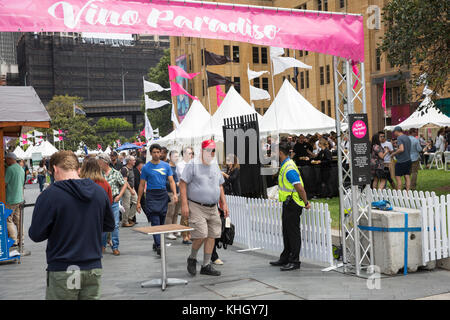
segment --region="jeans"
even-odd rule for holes
[[[40,175],[39,173],[38,177],[38,181],[40,190],[41,193],[43,191],[44,187],[45,180],[46,176],[44,175]]]
[[[150,221],[152,226],[155,226],[164,225],[165,221],[166,213],[167,212],[159,213],[151,212],[148,217]],[[161,247],[160,246],[160,236],[158,233],[157,235],[153,235],[154,242],[154,246],[157,248]]]
[[[112,244],[112,248],[113,250],[118,249],[119,245],[119,230],[120,218],[119,203],[117,202],[113,202],[112,206],[112,210],[115,222],[115,228],[113,232],[111,234]],[[103,232],[102,237],[103,247],[106,248],[107,242],[107,232]]]

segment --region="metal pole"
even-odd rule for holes
[[[162,290],[166,290],[167,280],[166,259],[165,249],[166,251],[165,242],[165,234],[163,233],[164,234],[160,234],[161,255],[162,273]]]
[[[124,74],[122,71],[122,86],[123,100],[124,105],[125,103],[125,92],[124,79],[125,75],[129,72],[128,71]]]

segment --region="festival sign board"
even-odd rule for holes
[[[371,155],[369,136],[367,114],[349,114],[350,144],[352,164],[352,172],[353,178],[352,185],[366,185],[371,183],[370,160],[370,153]]]
[[[254,6],[225,3],[186,1],[137,0],[129,1],[105,0],[24,0],[18,1],[0,0],[0,32],[83,32],[149,34],[228,40],[270,46],[317,52],[346,58],[358,62],[364,62],[364,16],[357,14],[325,12]]]

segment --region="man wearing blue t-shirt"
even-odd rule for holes
[[[142,169],[139,187],[137,205],[137,210],[140,214],[141,210],[140,201],[144,192],[145,184],[147,184],[146,193],[146,214],[148,219],[152,226],[164,225],[169,199],[168,193],[166,189],[166,182],[169,181],[171,190],[174,194],[172,199],[175,204],[178,200],[175,182],[173,178],[172,170],[169,164],[160,160],[161,152],[161,146],[157,144],[152,144],[150,147],[151,161],[146,164]],[[160,255],[160,235],[153,235],[154,241],[153,249]]]

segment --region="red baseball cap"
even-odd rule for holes
[[[206,140],[202,142],[202,149],[205,149],[209,147],[211,148],[215,148],[216,146],[216,145],[214,141],[215,140],[209,139],[211,140]]]

